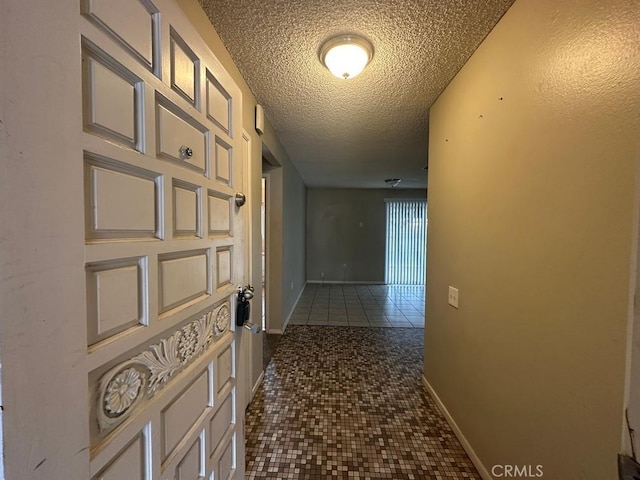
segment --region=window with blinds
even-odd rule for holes
[[[414,200],[386,199],[386,264],[385,283],[390,284],[425,284],[426,268],[426,243],[427,209],[426,200]]]

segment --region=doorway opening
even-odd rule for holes
[[[425,200],[386,199],[386,235],[385,258],[385,283],[395,285],[424,285],[426,278],[426,246],[427,206]]]
[[[261,236],[262,263],[263,311],[263,330],[265,334],[263,338],[263,367],[265,368],[270,360],[282,332],[281,328],[282,290],[282,237],[281,233],[282,211],[282,168],[263,142],[262,175]]]

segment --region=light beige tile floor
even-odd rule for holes
[[[399,285],[308,284],[300,298],[289,323],[293,325],[313,325],[388,327],[409,328],[424,328],[425,294],[425,286]]]

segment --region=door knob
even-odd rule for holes
[[[244,300],[251,300],[254,296],[254,294],[255,288],[249,284],[244,287],[239,286],[237,290],[238,295],[240,300],[242,296],[243,298],[244,296]]]

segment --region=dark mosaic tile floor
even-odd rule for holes
[[[289,322],[290,325],[323,325],[424,328],[425,294],[425,286],[403,285],[365,285],[307,284],[298,302]]]
[[[265,380],[247,411],[246,423],[247,445],[247,478],[292,479],[423,479],[427,480],[480,479],[471,462],[433,401],[425,392],[421,383],[422,370],[423,330],[411,328],[374,328],[294,325],[287,328],[265,373]]]

